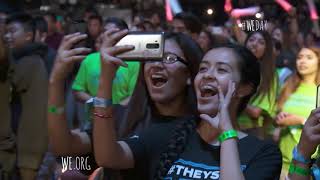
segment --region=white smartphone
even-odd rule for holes
[[[158,61],[162,60],[164,52],[164,33],[162,32],[155,33],[149,32],[129,32],[126,36],[121,39],[116,45],[116,46],[123,45],[132,45],[136,48],[135,49],[118,55],[116,56],[124,60],[129,61]]]

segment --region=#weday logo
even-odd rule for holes
[[[267,30],[267,20],[243,20],[237,25],[244,31],[263,31]]]

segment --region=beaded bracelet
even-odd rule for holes
[[[59,115],[63,114],[65,111],[65,107],[64,106],[58,107],[54,105],[49,105],[48,108],[48,113]]]
[[[292,174],[297,174],[303,176],[308,176],[310,175],[310,171],[309,167],[308,169],[297,166],[292,163],[291,162],[289,169],[289,173]]]
[[[221,135],[220,133],[218,140],[219,138],[220,143],[221,143],[226,140],[232,138],[237,138],[238,136],[238,134],[236,130],[227,130],[229,131],[224,131]]]

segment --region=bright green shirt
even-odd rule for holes
[[[278,92],[278,86],[279,88],[278,81],[278,77],[276,72],[275,77],[273,84],[272,90],[268,95],[263,97],[259,96],[253,100],[252,99],[249,103],[249,105],[257,107],[263,110],[263,113],[267,113],[269,116],[274,117],[276,112],[276,100]],[[256,120],[251,119],[248,115],[243,112],[240,116],[239,115],[238,122],[241,130],[242,129],[247,129],[251,128],[262,127],[263,125],[263,120],[264,120],[263,116],[261,116]],[[269,100],[270,98],[270,102]]]
[[[308,84],[301,83],[297,89],[294,93],[290,95],[288,99],[283,106],[282,111],[288,113],[297,115],[307,119],[311,111],[315,108],[316,102],[316,85]],[[281,130],[280,142],[279,146],[283,156],[283,168],[287,170],[289,169],[289,166],[292,159],[292,152],[294,148],[298,143],[300,138],[303,126],[301,125],[294,126],[289,126]]]
[[[92,53],[87,56],[81,64],[80,68],[74,81],[72,88],[73,90],[86,92],[92,96],[96,96],[98,88],[99,83],[100,71],[100,53]],[[115,78],[113,81],[112,90],[112,99],[114,104],[118,104],[127,97],[131,96],[135,87],[137,79],[139,73],[140,63],[138,62],[127,62],[128,66],[127,68],[122,66],[117,70]]]

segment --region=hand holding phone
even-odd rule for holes
[[[127,64],[121,59],[117,57],[120,54],[126,52],[134,50],[134,46],[130,45],[119,45],[117,46],[115,45],[117,42],[128,34],[128,30],[123,30],[119,31],[119,29],[112,28],[104,32],[102,36],[103,40],[100,50],[101,74],[107,74],[108,79],[113,79],[117,70],[119,66],[122,66],[127,67]]]
[[[162,60],[164,52],[164,33],[162,32],[157,33],[143,32],[129,32],[126,36],[121,39],[116,45],[116,46],[127,45],[132,45],[135,47],[133,50],[119,54],[118,53],[117,57],[127,61],[158,61]]]

